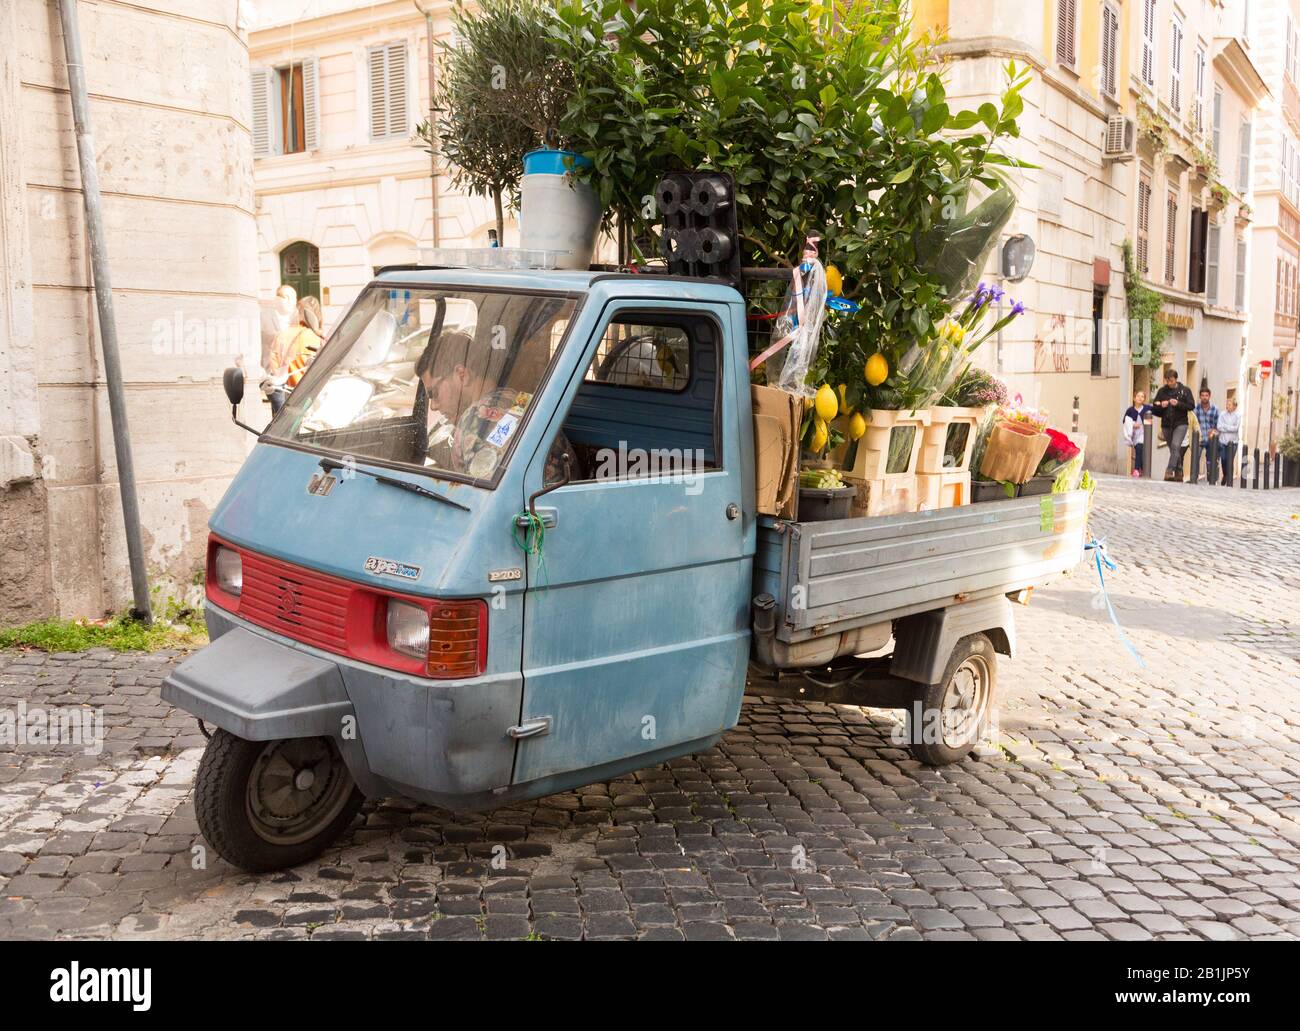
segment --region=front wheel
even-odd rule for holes
[[[201,833],[217,853],[233,865],[250,872],[265,872],[294,866],[316,857],[348,827],[364,799],[354,782],[332,737],[322,737],[252,742],[218,728],[208,742],[196,777],[195,810]]]
[[[941,680],[935,684],[920,686],[909,717],[910,749],[914,757],[927,765],[940,766],[956,762],[968,755],[978,743],[987,723],[996,684],[996,655],[992,643],[986,635],[979,633],[961,639],[953,651]]]

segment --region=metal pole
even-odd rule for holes
[[[109,404],[135,610],[137,616],[147,623],[152,621],[132,452],[123,387],[105,230],[103,222],[93,136],[90,125],[87,92],[78,26],[76,0],[58,0],[82,183],[87,232]]]

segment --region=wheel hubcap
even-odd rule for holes
[[[293,845],[309,839],[328,826],[344,807],[351,793],[352,781],[332,740],[324,737],[269,742],[258,757],[250,773],[246,794],[246,810],[254,831],[263,839],[276,845]]]
[[[972,655],[965,659],[957,668],[947,686],[943,700],[941,718],[944,745],[956,748],[971,743],[979,731],[987,705],[990,679],[988,664],[982,656]]]

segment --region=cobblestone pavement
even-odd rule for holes
[[[0,653],[0,704],[102,705],[108,730],[105,752],[87,757],[69,746],[0,750],[0,937],[487,938],[852,939],[1295,938],[1300,927],[1300,491],[1259,493],[1103,477],[1092,526],[1121,567],[1108,578],[1110,596],[1146,669],[1130,658],[1094,593],[1097,574],[1084,566],[1020,610],[1018,656],[1001,664],[1000,744],[945,770],[922,768],[891,742],[894,712],[748,699],[740,725],[712,751],[587,788],[489,814],[458,816],[396,800],[367,803],[353,831],[321,861],[279,876],[245,876],[202,849],[189,797],[203,742],[191,718],[160,703],[158,686],[175,655]]]

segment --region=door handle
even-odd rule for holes
[[[548,734],[551,728],[552,716],[544,716],[527,720],[518,725],[510,727],[506,730],[506,735],[512,739],[519,740]]]
[[[541,507],[535,509],[535,513],[544,528],[549,529],[553,528],[557,525],[558,517],[558,512],[555,508]],[[531,524],[530,516],[521,513],[515,517],[515,525],[520,528],[527,529]]]

